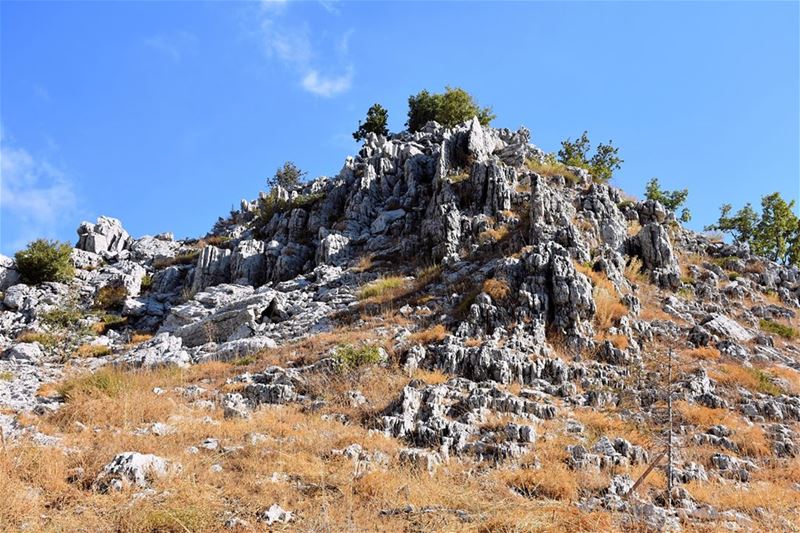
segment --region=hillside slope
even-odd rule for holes
[[[610,185],[594,183],[586,170],[556,164],[529,142],[529,131],[486,128],[475,119],[450,130],[430,122],[421,132],[368,137],[357,157],[349,158],[335,178],[321,178],[292,191],[278,188],[220,219],[203,239],[175,241],[170,234],[134,239],[111,217],[80,225],[72,260],[78,272],[71,282],[24,285],[7,257],[0,262],[0,429],[5,437],[0,466],[0,493],[8,495],[0,514],[1,530],[171,531],[258,530],[337,531],[432,531],[797,530],[800,526],[800,350],[795,342],[800,273],[683,227],[658,202],[634,200]],[[672,493],[668,492],[666,459],[632,492],[633,483],[666,448],[671,402],[673,424]]]

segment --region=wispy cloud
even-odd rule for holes
[[[348,42],[353,30],[331,37],[328,31],[314,31],[307,22],[295,23],[289,18],[290,4],[287,0],[262,0],[260,18],[260,34],[266,54],[269,58],[278,60],[285,66],[297,72],[301,88],[313,94],[324,97],[332,97],[345,92],[351,88],[355,69],[350,58]],[[338,15],[338,10],[333,2],[319,2],[329,15]]]
[[[192,33],[185,31],[175,31],[151,36],[144,39],[144,45],[164,55],[176,63],[180,62],[186,54],[194,48],[196,41],[196,37]]]
[[[4,134],[0,138],[0,211],[5,228],[12,230],[4,233],[11,241],[3,243],[4,250],[15,250],[21,248],[29,241],[39,237],[55,237],[60,226],[64,223],[74,221],[78,214],[78,200],[72,182],[57,168],[46,161],[37,159],[22,147],[10,146]]]

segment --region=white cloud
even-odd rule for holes
[[[174,32],[164,33],[148,37],[144,39],[144,45],[166,56],[176,63],[181,61],[185,54],[192,50],[196,42],[196,38],[192,33],[184,31],[176,31]]]
[[[346,91],[350,88],[352,80],[352,72],[349,71],[344,74],[339,76],[329,77],[320,74],[315,70],[310,70],[306,76],[302,79],[302,86],[308,91],[324,97],[330,97]]]
[[[9,146],[5,139],[0,138],[0,210],[6,230],[5,235],[10,235],[12,242],[4,244],[3,249],[19,249],[29,241],[39,237],[55,237],[61,224],[74,221],[78,213],[78,200],[72,184],[62,172],[47,162],[35,159],[29,152],[22,148]]]
[[[314,31],[307,23],[293,24],[286,16],[289,4],[288,0],[262,0],[260,18],[260,33],[267,56],[278,60],[285,66],[297,72],[301,87],[312,94],[324,97],[331,97],[345,92],[351,87],[354,69],[349,59],[349,40],[353,30],[349,30],[340,35],[330,39],[328,31]],[[339,14],[332,3],[320,2],[329,14]],[[320,63],[325,65],[324,73],[320,67]]]

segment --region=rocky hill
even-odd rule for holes
[[[304,531],[498,531],[729,530],[794,531],[800,529],[800,350],[795,342],[800,273],[708,236],[687,230],[657,201],[638,202],[579,168],[553,164],[529,139],[529,131],[485,128],[476,119],[449,130],[431,122],[419,132],[368,137],[357,157],[349,158],[337,175],[246,201],[201,239],[178,241],[169,234],[132,238],[115,218],[81,223],[72,259],[77,275],[68,283],[21,284],[12,259],[0,261],[0,428],[5,439],[0,464],[0,493],[12,495],[0,515],[3,530],[182,531],[282,529]],[[663,456],[672,426],[672,468]],[[633,484],[652,463],[656,467],[634,491]]]

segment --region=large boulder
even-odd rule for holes
[[[20,275],[16,268],[14,260],[10,258],[0,254],[0,291],[4,291],[15,284],[20,283],[21,279]]]
[[[653,282],[661,287],[675,289],[681,287],[680,270],[667,230],[662,224],[651,222],[642,228],[634,240],[638,253],[642,260],[644,267],[650,271]]]
[[[201,291],[207,287],[227,282],[230,276],[230,265],[231,251],[213,246],[207,246],[202,249],[198,258],[193,280],[192,289],[195,292]]]
[[[257,287],[261,285],[265,282],[266,274],[266,258],[264,254],[266,244],[262,241],[252,240],[244,240],[238,243],[231,256],[231,279],[233,283],[250,285]]]
[[[183,347],[183,343],[180,337],[173,336],[168,333],[161,333],[137,346],[116,362],[118,363],[138,367],[149,368],[174,365],[181,367],[187,367],[191,360],[190,356]]]
[[[122,226],[121,222],[117,219],[104,216],[100,216],[95,224],[86,221],[82,222],[77,231],[79,238],[76,248],[94,253],[113,252],[120,252],[129,248],[132,243],[132,239]]]
[[[97,490],[104,492],[111,490],[119,490],[131,486],[139,488],[146,488],[153,480],[166,476],[171,468],[170,461],[152,454],[144,454],[136,452],[124,452],[116,455],[112,461],[105,466],[98,476],[94,485]]]

